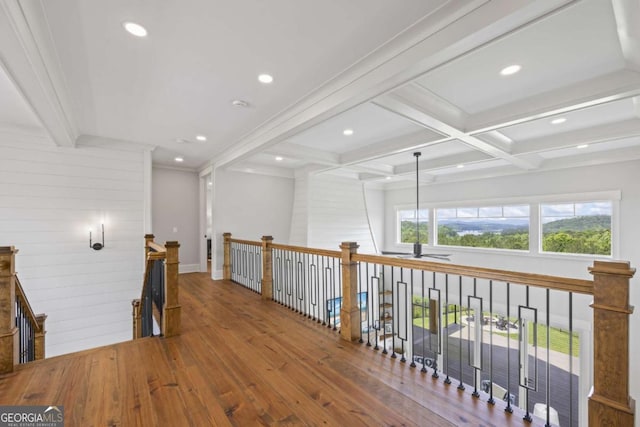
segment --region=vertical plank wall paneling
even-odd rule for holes
[[[301,244],[312,247],[338,250],[341,242],[346,241],[355,241],[360,245],[359,252],[364,253],[375,253],[367,212],[362,184],[358,180],[328,175],[312,175],[307,178],[296,178],[295,196],[290,238],[292,244]]]
[[[308,193],[309,195],[310,177],[306,174],[297,174],[295,179],[293,201],[289,239],[289,244],[299,246],[308,246],[308,228],[309,224],[308,220],[309,210]]]
[[[48,357],[131,339],[131,300],[141,293],[143,250],[144,189],[143,152],[90,146],[74,148],[60,148],[45,140],[15,138],[0,135],[0,245],[14,245],[20,250],[16,262],[18,275],[36,313],[44,312],[48,315],[46,349]],[[105,224],[105,248],[98,252],[89,248],[89,228],[93,229],[94,240],[100,239],[99,225],[103,220]]]

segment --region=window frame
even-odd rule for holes
[[[428,243],[421,245],[430,247],[436,250],[483,253],[503,253],[518,256],[532,256],[544,258],[569,259],[583,260],[587,258],[608,259],[615,259],[619,256],[620,210],[621,190],[610,190],[606,191],[575,193],[567,193],[544,195],[535,195],[473,200],[421,203],[419,209],[428,211]],[[453,208],[496,206],[508,206],[510,205],[529,205],[529,250],[524,250],[443,245],[437,244],[437,226],[436,209]],[[542,232],[541,205],[553,203],[583,203],[585,202],[611,202],[612,207],[611,222],[611,255],[576,254],[570,253],[542,252]],[[415,206],[407,204],[394,205],[395,217],[395,246],[410,247],[412,243],[401,243],[399,210],[415,210]]]

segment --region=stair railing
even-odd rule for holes
[[[19,251],[12,246],[7,247],[0,247],[0,374],[12,372],[16,365],[42,359],[45,357],[45,323],[47,316],[43,314],[35,315],[15,271],[15,256]]]

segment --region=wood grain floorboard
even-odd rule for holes
[[[182,307],[182,335],[168,339],[151,337],[21,365],[14,373],[0,377],[0,405],[65,405],[65,426],[350,426],[530,426],[544,423],[523,423],[521,414],[505,415],[499,404],[494,407],[487,405],[486,400],[472,398],[469,392],[458,392],[455,383],[449,386],[409,365],[364,345],[342,341],[337,332],[274,302],[262,301],[259,295],[229,282],[211,280],[207,274],[193,273],[180,276],[180,300]]]

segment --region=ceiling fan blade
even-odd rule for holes
[[[421,257],[429,257],[431,258],[443,260],[450,261],[449,254],[422,254]]]
[[[405,252],[401,252],[385,251],[381,251],[381,254],[386,255],[412,255],[411,253]]]

